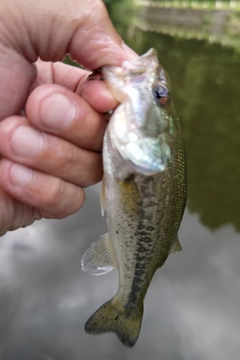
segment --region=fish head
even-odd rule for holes
[[[121,103],[114,112],[110,121],[109,130],[112,146],[133,171],[147,175],[151,175],[165,170],[171,158],[171,138],[174,131],[173,117],[174,111],[171,97],[170,82],[167,74],[158,61],[156,49],[150,49],[147,53],[131,61],[124,61],[121,67],[111,66],[107,66],[103,67],[103,75],[108,87],[116,99]]]

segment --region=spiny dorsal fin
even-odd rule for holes
[[[182,247],[180,243],[178,238],[177,237],[171,249],[169,254],[173,254],[179,251],[182,251]]]
[[[106,209],[106,204],[105,189],[105,180],[104,175],[102,179],[101,190],[100,197],[101,213],[103,217],[104,215],[104,213]]]
[[[97,241],[90,246],[90,247],[85,253],[81,261],[82,270],[87,273],[95,275],[99,275],[104,274],[110,272],[113,268],[117,267],[117,264],[114,255],[111,243],[110,243],[108,234],[105,234]]]

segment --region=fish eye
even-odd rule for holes
[[[156,101],[159,106],[164,106],[169,103],[170,98],[170,94],[168,88],[163,85],[157,85],[153,90],[153,94]]]

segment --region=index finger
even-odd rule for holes
[[[41,131],[56,135],[84,149],[96,151],[101,151],[104,132],[107,125],[108,119],[106,116],[97,112],[84,100],[76,94],[69,90],[58,85],[51,84],[47,84],[38,87],[30,94],[26,106],[26,115],[31,124],[32,124]]]
[[[87,101],[89,105],[97,111],[103,113],[113,109],[118,105],[118,103],[106,86],[104,81],[99,77],[98,81],[88,81],[88,77],[92,73],[78,67],[72,66],[59,62],[54,63],[38,60],[35,64],[38,71],[38,76],[31,89],[32,90],[38,86],[45,84],[54,83],[64,87],[74,92],[75,92]]]

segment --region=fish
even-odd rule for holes
[[[170,254],[181,250],[178,233],[185,207],[187,190],[185,148],[179,120],[175,114],[169,77],[164,69],[159,63],[156,50],[152,48],[144,54],[133,61],[124,61],[122,66],[104,66],[102,70],[104,79],[109,89],[120,104],[113,112],[106,130],[103,143],[103,161],[104,175],[102,183],[101,198],[102,213],[106,212],[108,233],[91,245],[84,255],[81,262],[82,270],[93,275],[105,274],[117,267],[119,275],[119,284],[117,292],[111,299],[103,304],[88,320],[85,325],[85,331],[90,334],[113,332],[125,346],[132,347],[138,339],[142,321],[145,295],[156,270],[162,266]]]

